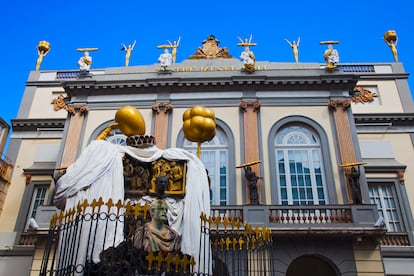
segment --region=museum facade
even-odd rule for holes
[[[234,261],[235,252],[224,246],[214,254],[214,266],[226,275],[301,275],[305,271],[315,271],[316,275],[412,275],[414,255],[413,217],[411,211],[414,206],[414,167],[414,106],[407,80],[408,76],[400,62],[337,64],[333,69],[319,63],[292,63],[255,61],[254,66],[247,67],[240,61],[225,55],[222,51],[205,56],[199,49],[190,59],[164,67],[154,65],[91,69],[87,71],[71,70],[38,70],[30,72],[17,117],[12,120],[12,132],[7,154],[14,166],[0,219],[0,270],[22,272],[18,275],[38,275],[44,267],[52,216],[59,211],[53,204],[56,181],[78,158],[85,148],[115,121],[115,112],[127,105],[138,108],[146,125],[146,134],[154,137],[158,149],[180,148],[196,154],[200,145],[200,158],[208,172],[210,183],[210,217],[215,219],[216,231],[210,230],[210,238],[227,237],[226,227],[235,227],[237,221],[271,230],[271,243],[264,252],[250,255],[252,248],[243,250],[246,263]],[[195,106],[207,107],[215,113],[216,134],[211,140],[200,143],[188,140],[183,130],[183,113]],[[127,137],[115,127],[103,138],[112,144],[125,145]],[[212,247],[221,247],[213,242]]]

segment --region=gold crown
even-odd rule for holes
[[[155,145],[155,137],[147,135],[134,135],[132,136],[128,136],[126,139],[126,144],[129,146],[139,148],[145,148],[150,147]]]

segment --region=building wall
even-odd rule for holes
[[[39,176],[35,175],[28,179],[24,173],[24,170],[33,166],[36,160],[36,156],[41,157],[42,154],[37,152],[38,146],[41,145],[60,145],[60,139],[25,139],[21,141],[11,180],[11,187],[7,195],[2,215],[1,216],[2,223],[0,225],[0,232],[10,233],[15,231],[16,224],[20,208],[20,203],[16,207],[16,202],[22,203],[23,196],[28,183],[27,181],[46,180],[50,181],[50,176]]]
[[[328,106],[328,99],[349,99],[348,92],[345,88],[330,91],[329,88],[316,88],[310,84],[303,84],[304,89],[282,90],[277,84],[271,91],[246,91],[241,89],[233,91],[201,91],[195,86],[182,91],[164,90],[160,93],[150,87],[144,91],[133,93],[126,88],[116,87],[111,91],[100,88],[95,93],[72,95],[72,103],[87,103],[89,112],[85,115],[77,147],[79,154],[88,144],[108,123],[113,122],[117,109],[127,104],[137,106],[146,121],[146,134],[153,134],[155,117],[151,103],[169,102],[173,106],[168,123],[168,147],[180,146],[182,134],[182,115],[187,108],[198,104],[208,106],[214,111],[216,118],[228,128],[234,139],[234,167],[251,160],[245,160],[244,145],[246,140],[243,136],[243,113],[240,109],[240,100],[259,100],[260,108],[257,112],[259,134],[258,149],[261,160],[262,203],[265,205],[278,204],[273,191],[276,180],[273,175],[271,150],[273,142],[270,135],[275,125],[285,118],[295,116],[306,118],[322,129],[327,139],[326,145],[332,182],[332,204],[348,204],[343,171],[339,167],[340,157],[333,116]],[[0,233],[12,245],[18,229],[23,230],[26,222],[27,204],[21,203],[25,198],[28,181],[49,181],[53,183],[50,175],[40,173],[27,179],[24,169],[38,169],[46,163],[36,159],[39,146],[60,146],[59,156],[54,161],[58,163],[63,151],[61,144],[62,132],[33,130],[14,133],[12,137],[16,146],[12,155],[16,157],[11,182],[13,187],[9,190],[1,216]],[[351,240],[331,242],[324,238],[322,244],[314,240],[290,240],[286,239],[277,244],[277,250],[280,255],[280,265],[285,267],[297,257],[306,254],[315,254],[331,258],[337,265],[339,270],[350,275],[384,275],[380,248],[376,242]],[[60,82],[55,79],[55,72],[32,72],[28,81],[35,81],[34,86],[28,85],[25,91],[18,117],[20,119],[72,119],[65,109],[54,110],[51,102],[60,95],[67,95]],[[412,107],[401,99],[399,88],[405,86],[391,78],[394,66],[382,65],[376,67],[378,73],[387,77],[361,79],[357,84],[374,91],[379,95],[373,103],[353,104],[352,109],[353,114],[386,114],[407,112]],[[410,167],[414,162],[414,158],[411,132],[391,129],[374,132],[359,131],[357,127],[351,126],[352,134],[362,141],[387,141],[391,143],[394,160],[408,167],[404,175],[410,208],[414,208],[414,188],[410,184],[414,178],[414,170]],[[135,67],[127,69],[107,69],[115,74],[100,75],[101,81],[116,80],[130,69],[130,79],[142,69],[148,71],[145,76],[149,78],[165,78],[152,71],[154,67]],[[235,203],[241,205],[246,203],[246,188],[242,170],[230,167],[235,177],[234,192]],[[238,70],[228,72],[175,72],[175,76],[182,78],[199,77],[208,77],[210,81],[221,76],[242,75]],[[259,71],[256,76],[265,78],[272,73],[275,78],[286,78],[286,75],[307,78],[302,71],[290,70]],[[36,251],[32,268],[34,275],[39,270],[42,250],[40,245]],[[362,176],[362,184],[368,177],[398,177],[391,172],[381,173],[375,172]],[[343,77],[334,71],[329,77]],[[319,64],[311,69],[319,72]],[[356,145],[356,156],[360,157],[359,149]],[[129,82],[128,78],[119,82]],[[67,130],[69,120],[65,123]],[[15,206],[22,206],[21,210]]]

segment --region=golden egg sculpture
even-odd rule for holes
[[[183,115],[183,131],[185,136],[189,141],[201,143],[207,141],[211,140],[215,136],[216,132],[216,127],[215,116],[214,112],[210,109],[202,106],[195,106],[186,110]]]
[[[141,135],[145,135],[145,122],[143,118],[141,113],[135,107],[127,105],[121,108],[116,112],[115,116],[115,120],[118,124],[119,129],[121,130],[124,135],[128,136]]]

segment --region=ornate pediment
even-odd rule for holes
[[[216,39],[214,35],[209,35],[207,39],[202,42],[203,46],[197,48],[196,53],[189,57],[189,59],[209,59],[228,58],[232,58],[232,57],[228,52],[228,51],[227,47],[220,48],[219,45],[220,41]]]

